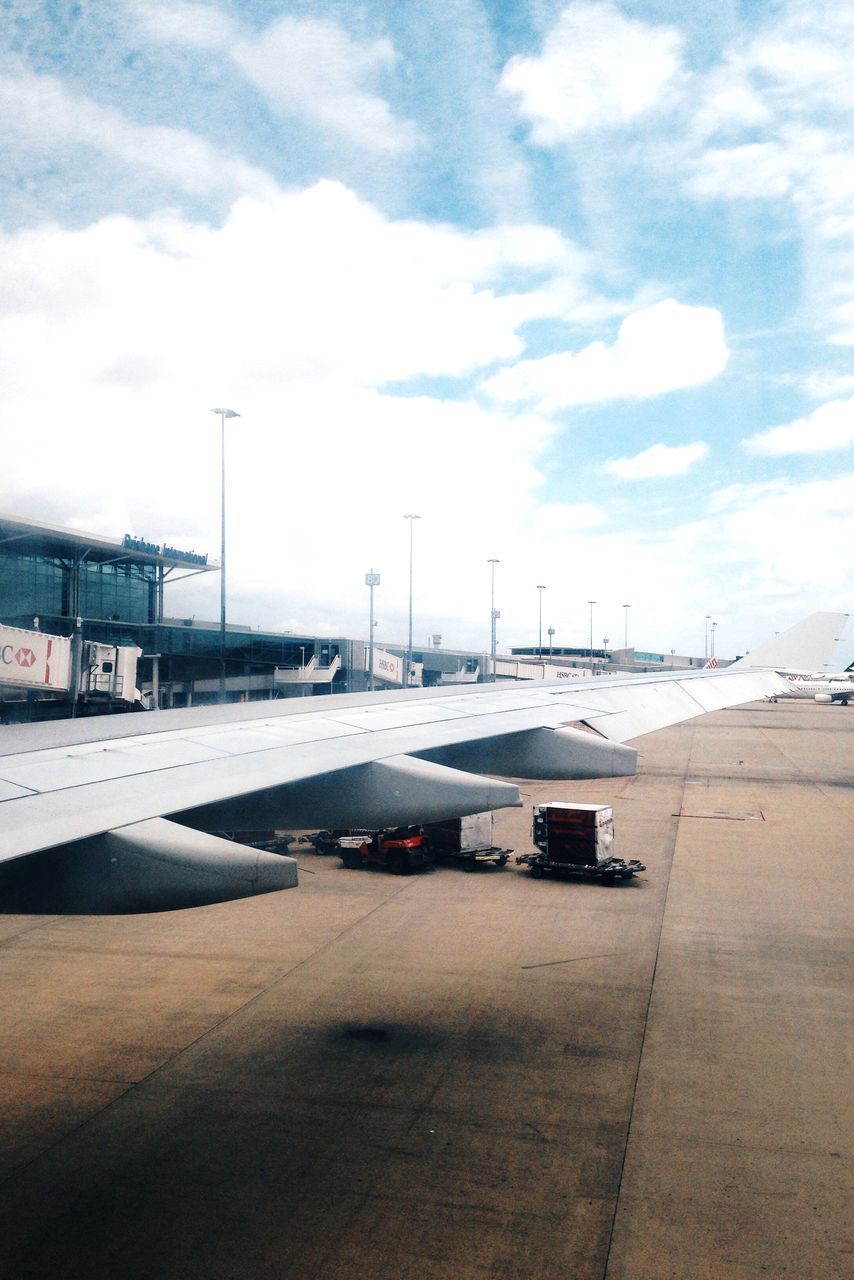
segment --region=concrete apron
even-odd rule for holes
[[[607,1276],[609,1280],[659,1280],[663,1276],[734,1280],[770,1276],[816,1279],[845,1273],[849,1229],[852,1145],[850,1060],[851,990],[845,974],[850,957],[850,859],[854,841],[854,718],[824,717],[805,705],[781,717],[757,706],[697,723],[671,876]]]
[[[0,1273],[4,1277],[286,1277],[290,1280],[397,1280],[499,1278],[815,1277],[842,1274],[842,1005],[837,973],[844,882],[837,873],[852,794],[806,779],[801,761],[809,758],[816,778],[840,771],[841,736],[825,742],[826,722],[808,705],[727,712],[645,738],[639,779],[522,785],[527,808],[498,815],[497,839],[527,852],[531,804],[551,798],[615,803],[618,854],[648,863],[642,881],[614,886],[533,879],[523,871],[463,873],[452,867],[411,879],[342,869],[338,860],[301,854],[301,889],[271,897],[131,920],[0,918],[0,988],[5,1046],[0,1052],[4,1186]],[[821,796],[824,874],[806,868]],[[720,817],[758,809],[765,819]]]

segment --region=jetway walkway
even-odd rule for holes
[[[311,659],[306,663],[298,667],[276,667],[274,671],[274,682],[280,684],[314,684],[331,683],[342,666],[340,655],[336,655],[328,665],[321,665],[316,655],[312,655]]]

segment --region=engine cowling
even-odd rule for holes
[[[829,704],[833,702],[833,698],[831,694],[827,693],[818,693],[813,696],[816,703]]]

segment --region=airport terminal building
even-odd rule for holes
[[[164,615],[165,586],[191,574],[218,572],[220,565],[192,551],[152,544],[129,534],[113,539],[5,515],[0,518],[0,625],[55,636],[80,636],[82,640],[117,646],[136,646],[140,651],[137,678],[146,706],[186,706],[218,700],[222,656],[225,660],[226,692],[230,701],[345,690],[353,658],[350,641],[261,631],[229,624],[223,637],[218,623]]]
[[[155,544],[130,534],[114,539],[17,517],[0,516],[0,626],[49,637],[75,637],[84,645],[135,647],[140,708],[186,707],[219,701],[223,671],[226,700],[239,701],[400,687],[404,684],[405,646],[373,647],[373,675],[369,671],[369,650],[365,641],[266,631],[229,622],[223,634],[219,622],[166,616],[164,605],[165,587],[190,575],[219,572],[219,564],[194,551]],[[665,666],[703,666],[703,660],[620,651],[551,648],[546,654],[527,646],[497,657],[493,678],[500,680],[576,678],[609,670],[660,670]],[[472,684],[491,678],[489,654],[438,647],[438,635],[431,646],[413,650],[410,685]],[[128,709],[128,703],[90,699],[82,710],[70,696],[36,696],[32,690],[10,689],[0,663],[0,719],[10,720]]]

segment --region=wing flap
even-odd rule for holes
[[[704,713],[738,705],[768,696],[784,687],[784,682],[773,673],[761,672],[730,675],[726,670],[713,676],[700,675],[639,684],[631,697],[624,688],[601,689],[590,696],[597,707],[583,716],[584,722],[612,741],[629,742],[645,734],[687,720]]]

